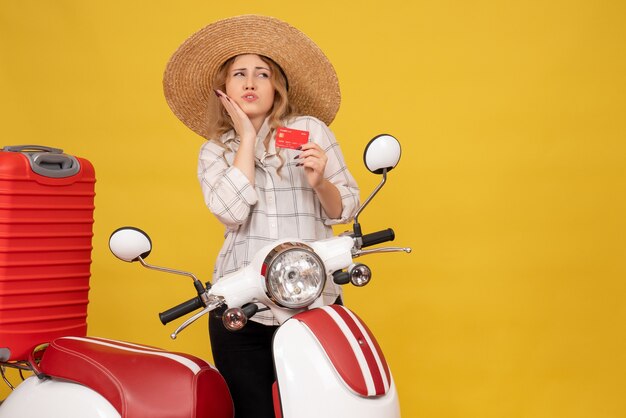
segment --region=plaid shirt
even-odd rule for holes
[[[280,238],[296,237],[309,242],[334,236],[331,225],[350,222],[359,205],[359,189],[353,177],[346,167],[340,148],[329,128],[314,116],[296,117],[284,126],[288,128],[309,131],[309,141],[317,142],[326,153],[328,158],[324,177],[336,186],[342,198],[343,210],[340,219],[328,219],[313,189],[309,186],[302,167],[295,167],[298,161],[293,158],[301,152],[290,149],[276,149],[273,135],[266,151],[263,141],[269,131],[267,120],[258,132],[255,153],[255,186],[253,187],[243,173],[232,164],[240,142],[232,130],[221,137],[222,146],[214,141],[207,141],[202,145],[199,156],[198,175],[205,201],[210,210],[226,227],[225,240],[217,260],[213,276],[214,281],[247,265],[260,248]],[[329,279],[323,293],[325,303],[332,303],[342,293],[340,288]],[[269,310],[258,313],[251,319],[267,325],[278,325]]]

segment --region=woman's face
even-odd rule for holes
[[[244,54],[236,57],[228,70],[225,87],[227,95],[236,102],[251,120],[253,123],[261,121],[261,124],[271,110],[274,102],[275,89],[270,79],[271,75],[271,71],[268,65],[257,54]]]

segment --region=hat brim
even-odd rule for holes
[[[207,114],[207,105],[210,95],[214,95],[212,82],[217,71],[225,61],[237,55],[251,53],[266,56],[276,62],[283,70],[287,77],[289,85],[288,97],[298,111],[302,114],[316,117],[329,125],[334,119],[340,105],[341,97],[337,75],[331,63],[318,46],[302,32],[286,23],[273,17],[254,15],[244,15],[221,20],[210,24],[189,37],[174,53],[166,66],[163,82],[165,97],[174,114],[186,125],[201,136],[206,137],[205,129]]]

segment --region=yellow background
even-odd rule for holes
[[[625,279],[626,275],[625,121],[626,103],[626,4],[622,1],[369,1],[261,2],[163,1],[0,0],[0,134],[2,145],[33,143],[58,147],[94,162],[98,177],[89,334],[160,346],[210,358],[205,319],[173,342],[167,337],[173,328],[160,326],[156,313],[192,296],[189,279],[151,272],[115,259],[107,250],[109,233],[127,223],[146,229],[154,241],[151,263],[189,270],[208,280],[222,239],[222,228],[203,205],[195,174],[200,138],[183,126],[168,109],[161,91],[162,71],[169,56],[188,35],[215,19],[246,13],[268,14],[287,20],[313,38],[333,61],[340,79],[344,101],[333,128],[365,198],[378,180],[361,165],[362,148],[372,136],[382,132],[394,133],[403,143],[402,161],[385,188],[360,219],[366,230],[395,227],[397,244],[413,246],[412,255],[376,255],[367,259],[376,276],[367,289],[348,289],[347,301],[377,335],[395,375],[404,417],[626,417]]]

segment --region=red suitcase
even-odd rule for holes
[[[38,146],[3,147],[0,153],[0,360],[25,360],[33,347],[63,335],[85,336],[87,329],[87,310],[92,246],[95,174],[90,161],[65,154],[60,149]]]

